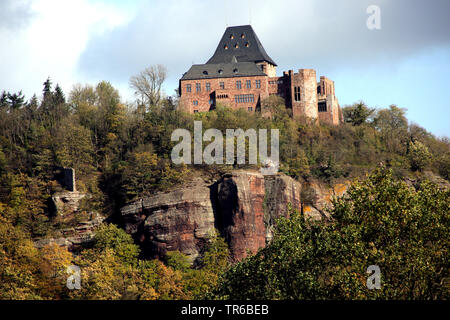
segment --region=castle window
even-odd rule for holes
[[[241,34],[241,38],[244,39],[245,38],[245,34]]]
[[[193,104],[194,106],[198,106],[198,100],[193,100]]]
[[[251,80],[246,80],[246,88],[249,89],[251,88]]]
[[[204,70],[206,71],[203,71],[204,76],[205,75],[208,75],[208,71]]]
[[[235,95],[235,103],[251,103],[255,101],[254,95],[252,94],[242,94],[240,95]]]
[[[228,50],[228,45],[225,45],[224,48],[226,50]]]
[[[233,70],[234,73],[238,73],[238,69],[236,68],[234,69]]]
[[[317,93],[320,94],[321,94],[321,88],[319,85],[317,88]]]
[[[225,88],[224,82],[220,82],[220,89],[222,90],[226,89]]]
[[[198,110],[194,110],[194,113],[198,113]]]
[[[241,89],[242,88],[241,81],[236,81],[236,89]]]
[[[219,69],[218,72],[219,74],[223,74],[223,70],[221,69]]]
[[[295,101],[299,101],[301,100],[300,87],[294,87],[294,97]]]
[[[253,111],[253,107],[248,107],[248,111]]]
[[[191,92],[191,84],[187,84],[186,87],[186,92]]]
[[[326,102],[319,102],[318,105],[318,112],[327,112],[327,109]]]
[[[239,46],[237,42],[235,45],[236,50],[238,47],[239,49]]]
[[[245,47],[249,47],[250,43],[249,45],[249,42],[246,42],[245,45]]]
[[[261,88],[261,80],[256,80],[255,83],[255,87],[257,88]]]
[[[201,84],[200,83],[196,83],[196,92],[200,92],[201,90]]]
[[[234,39],[234,35],[232,33],[230,36],[230,39]]]
[[[207,83],[206,84],[206,90],[207,92],[211,91],[211,87],[209,82]]]

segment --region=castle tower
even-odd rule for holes
[[[307,117],[314,119],[318,119],[318,108],[316,71],[312,69],[299,69],[298,73],[293,73],[292,69],[289,71],[290,83],[291,101],[293,116],[295,118]]]
[[[337,125],[341,122],[340,115],[340,110],[338,101],[335,95],[335,86],[333,81],[322,75],[318,84],[317,83],[318,105],[318,109],[319,121],[322,123],[327,123]]]

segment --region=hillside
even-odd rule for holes
[[[34,96],[28,100],[20,93],[2,93],[0,97],[0,299],[173,299],[214,297],[263,298],[374,298],[358,287],[357,277],[338,270],[337,277],[351,277],[348,287],[340,280],[335,283],[340,287],[330,294],[320,280],[316,291],[306,285],[307,278],[296,278],[306,294],[269,294],[258,279],[261,275],[255,269],[277,261],[274,248],[283,248],[283,239],[307,242],[311,239],[289,238],[300,231],[324,229],[324,243],[330,244],[329,250],[318,256],[309,251],[301,256],[289,245],[302,263],[306,260],[326,265],[326,260],[339,245],[348,255],[347,260],[328,264],[337,270],[342,264],[365,267],[359,249],[333,240],[334,232],[350,235],[362,243],[384,246],[393,251],[373,256],[390,261],[395,248],[389,245],[397,235],[407,243],[399,252],[400,260],[416,253],[419,260],[407,266],[422,270],[409,297],[406,288],[375,297],[412,298],[448,298],[448,290],[437,289],[436,282],[448,282],[448,244],[441,242],[448,238],[449,216],[450,143],[448,138],[438,138],[419,126],[408,122],[403,109],[394,105],[376,111],[360,102],[343,108],[344,123],[337,126],[318,124],[308,119],[293,120],[281,99],[274,96],[262,101],[262,113],[251,113],[219,106],[212,112],[189,114],[178,111],[176,98],[164,98],[155,105],[125,104],[117,91],[109,82],[74,87],[67,98],[61,88],[46,80],[41,100]],[[181,127],[194,132],[194,121],[202,121],[203,131],[213,127],[225,134],[226,129],[280,129],[280,171],[275,177],[263,176],[257,171],[262,165],[205,165],[175,165],[171,160],[172,147],[171,133]],[[348,225],[361,224],[379,232],[373,217],[379,217],[393,233],[389,239],[368,241],[372,231],[360,230],[351,235]],[[65,267],[71,264],[81,266],[86,286],[81,290],[71,291],[65,288]],[[76,190],[69,190],[58,176],[60,168],[74,168],[76,175]],[[260,291],[251,293],[232,290],[248,270],[256,276],[248,282]],[[277,277],[276,270],[267,269],[277,290],[292,279]],[[298,214],[322,225],[317,229],[301,224],[293,224]],[[350,198],[335,200],[332,196],[341,196],[348,187]],[[391,272],[390,282],[399,283],[398,273]],[[401,212],[411,213],[404,226]],[[289,267],[289,274],[294,274],[297,269]],[[336,220],[337,229],[329,230]],[[357,221],[358,213],[365,217]],[[404,237],[403,231],[413,238]]]

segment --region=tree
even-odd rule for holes
[[[343,108],[344,122],[350,123],[354,126],[359,126],[367,122],[367,121],[371,115],[375,112],[375,108],[368,108],[366,104],[362,101],[350,106]]]
[[[83,175],[93,172],[94,168],[93,163],[94,147],[91,140],[91,134],[90,130],[83,126],[76,123],[72,117],[65,118],[61,125],[57,129],[55,136],[55,140],[56,148],[55,152],[57,165],[75,168],[77,172]]]
[[[432,156],[425,145],[419,141],[415,141],[410,144],[408,156],[412,171],[421,171],[426,168],[426,166],[430,164],[432,159]]]
[[[407,130],[408,128],[408,122],[406,116],[405,117],[406,110],[393,105],[392,105],[387,109],[382,109],[377,112],[374,118],[374,123],[375,127],[380,133],[382,140],[386,146],[387,151],[391,154],[398,154],[405,155],[407,150],[407,146],[409,138]]]
[[[449,278],[448,263],[448,246],[450,191],[441,189],[427,181],[413,190],[405,182],[394,180],[391,170],[380,168],[365,180],[354,182],[344,197],[334,200],[331,214],[333,221],[329,223],[307,220],[300,213],[291,211],[291,219],[279,218],[272,242],[254,256],[246,259],[230,268],[222,277],[216,290],[215,298],[236,299],[449,299],[449,292],[445,285]],[[381,290],[369,290],[366,285],[368,275],[366,271],[370,265],[378,265],[381,271]]]
[[[408,123],[405,115],[406,111],[405,109],[397,107],[396,105],[392,105],[387,109],[382,109],[378,111],[374,119],[374,123],[376,127],[381,131],[393,131],[401,129],[407,129]]]
[[[138,75],[132,76],[130,79],[130,84],[131,88],[135,90],[136,96],[141,98],[141,102],[146,105],[147,105],[150,110],[153,106],[158,106],[162,98],[162,94],[161,89],[164,82],[167,76],[167,70],[165,66],[158,64],[149,67],[145,69]]]
[[[139,249],[137,245],[134,244],[132,237],[123,230],[119,228],[113,224],[103,225],[96,231],[95,236],[95,245],[94,247],[96,250],[103,251],[107,249],[112,249],[117,257],[127,264],[134,265],[137,263],[137,257],[139,253]]]
[[[64,94],[58,83],[55,88],[54,97],[54,103],[59,104],[64,104],[66,102]]]

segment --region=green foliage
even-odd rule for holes
[[[306,119],[293,121],[281,98],[273,96],[261,102],[261,112],[251,113],[219,106],[213,111],[191,115],[176,110],[176,99],[164,99],[150,108],[123,103],[118,92],[109,82],[103,81],[95,85],[75,85],[66,99],[59,84],[54,87],[50,78],[43,84],[43,98],[39,101],[35,95],[27,102],[22,92],[12,93],[3,91],[0,95],[0,299],[178,299],[211,297],[211,288],[215,286],[221,273],[228,269],[228,248],[223,239],[213,235],[193,268],[188,266],[186,257],[180,253],[169,253],[166,264],[154,260],[148,261],[138,259],[139,250],[130,236],[113,224],[101,227],[96,234],[94,247],[82,250],[73,262],[81,266],[86,282],[81,291],[66,292],[61,271],[71,258],[65,250],[54,246],[38,249],[33,246],[34,239],[60,233],[65,223],[52,216],[50,196],[63,188],[55,181],[55,166],[68,166],[76,169],[78,191],[90,193],[83,200],[73,221],[78,221],[92,211],[100,211],[112,221],[120,223],[119,209],[125,202],[188,182],[195,171],[217,176],[231,168],[257,168],[249,165],[176,166],[171,163],[170,154],[175,143],[170,140],[174,129],[185,128],[193,132],[193,120],[202,120],[203,130],[216,127],[225,135],[225,129],[280,129],[280,170],[297,179],[317,178],[329,182],[335,179],[359,176],[371,170],[380,162],[386,163],[400,176],[412,170],[431,170],[448,180],[450,169],[450,144],[447,138],[437,138],[419,126],[407,122],[404,110],[395,106],[374,111],[361,102],[343,111],[347,122],[337,127],[312,123]],[[236,288],[253,292],[244,296],[261,298],[300,297],[407,297],[405,286],[395,276],[409,279],[392,260],[396,257],[412,275],[417,269],[422,278],[414,278],[415,286],[410,288],[412,297],[444,297],[425,267],[425,263],[441,280],[443,272],[437,267],[447,248],[429,239],[434,232],[446,240],[447,216],[438,202],[448,205],[442,198],[442,193],[425,184],[408,198],[404,186],[392,187],[398,194],[388,193],[382,202],[372,201],[382,189],[369,190],[364,183],[357,185],[345,209],[335,206],[336,223],[323,226],[306,223],[299,217],[281,223],[279,237],[260,255],[232,268],[226,276],[236,275]],[[392,268],[393,272],[384,274],[390,287],[381,293],[364,291],[363,249],[367,250],[369,235],[360,225],[376,229],[376,223],[362,218],[356,222],[344,219],[344,209],[361,218],[364,212],[379,216],[385,235],[393,243],[372,239],[384,268]],[[395,224],[402,227],[401,240],[394,242]],[[302,192],[303,203],[315,195],[305,188]],[[221,297],[242,294],[237,291],[230,293],[222,288]],[[389,200],[399,202],[392,208],[384,203]],[[288,243],[301,244],[301,249],[289,247]],[[427,198],[429,210],[419,204]],[[244,278],[238,278],[238,271],[246,272]],[[223,284],[235,282],[225,276]],[[408,223],[406,227],[402,225],[400,216]],[[286,278],[280,277],[278,272],[286,272]],[[337,240],[342,233],[348,238]],[[344,253],[334,260],[342,248]],[[276,258],[277,250],[281,250],[280,258]],[[406,200],[397,200],[400,195]]]
[[[94,248],[101,252],[107,249],[112,249],[117,257],[125,263],[130,264],[135,264],[139,251],[138,246],[134,244],[133,240],[130,235],[125,232],[124,230],[119,228],[113,224],[103,225],[96,231],[95,236],[95,244]]]
[[[449,299],[449,289],[443,284],[449,281],[448,264],[448,243],[446,239],[449,231],[449,191],[443,191],[428,182],[421,184],[417,190],[413,190],[404,183],[394,180],[390,171],[380,169],[364,181],[354,183],[345,197],[334,201],[333,222],[328,224],[306,220],[299,213],[293,213],[290,219],[280,218],[272,243],[255,255],[231,267],[222,278],[216,292],[216,298],[241,299]],[[366,271],[369,265],[378,265],[381,270],[381,290],[369,290],[366,285]]]
[[[171,251],[166,253],[165,261],[166,265],[170,267],[175,270],[182,271],[180,272],[185,272],[189,269],[191,265],[189,260],[186,255],[176,250],[175,251]]]
[[[375,111],[376,110],[372,108],[368,108],[362,101],[351,106],[345,107],[342,110],[345,122],[350,123],[354,126],[359,126],[367,122],[369,118]]]
[[[205,251],[202,256],[199,263],[198,269],[192,269],[185,272],[183,276],[185,280],[185,291],[189,293],[190,297],[194,299],[200,299],[211,298],[211,291],[217,284],[219,277],[229,266],[229,251],[228,246],[225,242],[224,239],[218,236],[218,232],[217,231],[210,235],[209,241]]]
[[[408,156],[412,170],[417,171],[421,171],[424,169],[431,163],[432,157],[428,149],[424,144],[419,141],[415,141],[410,144],[409,152]]]

